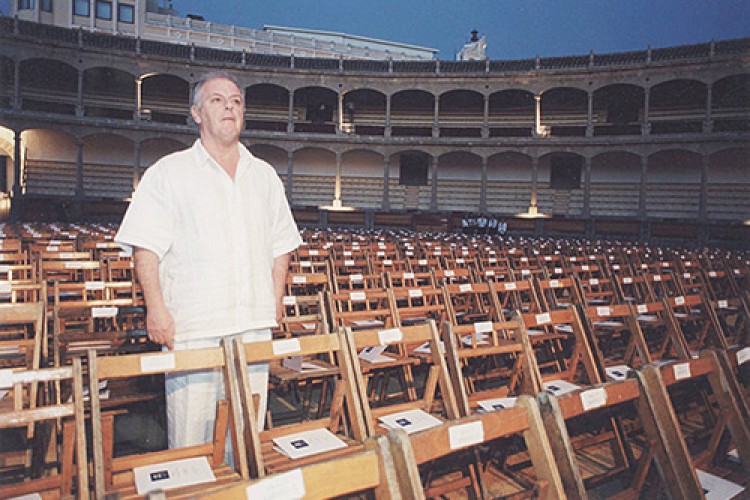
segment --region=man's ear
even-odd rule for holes
[[[201,119],[198,111],[197,106],[193,105],[190,109],[191,116],[196,124],[200,125],[201,121]]]

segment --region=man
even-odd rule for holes
[[[227,72],[211,72],[199,79],[194,86],[191,115],[199,127],[199,138],[191,148],[164,157],[147,170],[135,194],[116,237],[117,242],[133,248],[137,275],[142,287],[147,308],[147,327],[150,340],[176,350],[218,346],[222,338],[239,335],[247,342],[271,339],[271,329],[280,318],[290,253],[302,242],[285,198],[282,184],[272,166],[252,156],[238,140],[244,125],[244,95],[237,81]],[[174,373],[165,380],[169,448],[183,447],[212,441],[216,400],[224,395],[221,372]],[[249,369],[253,390],[261,395],[259,414],[261,428],[267,400],[268,367],[250,365]]]

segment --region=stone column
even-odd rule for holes
[[[20,198],[22,195],[21,162],[21,153],[22,149],[21,144],[21,130],[14,130],[14,179],[12,191],[14,198]]]
[[[535,94],[534,98],[535,100],[535,124],[534,135],[538,137],[542,134],[541,125],[541,94]]]
[[[708,193],[707,190],[709,162],[709,156],[702,153],[701,158],[700,192],[699,199],[699,220],[703,223],[705,223],[707,219],[707,197]]]
[[[642,127],[642,135],[650,135],[651,125],[649,116],[650,108],[650,88],[645,88],[644,99],[644,111]]]
[[[390,168],[390,156],[386,154],[384,157],[384,170],[383,191],[382,210],[390,210],[389,190]]]
[[[386,120],[384,133],[385,137],[390,137],[392,132],[391,117],[391,94],[386,95],[386,111],[385,109],[386,116]]]
[[[15,222],[20,220],[23,211],[21,205],[22,195],[21,172],[21,130],[14,130],[14,176],[12,190],[12,195],[10,215],[11,221]]]
[[[293,90],[289,92],[288,110],[288,114],[287,133],[294,133],[294,92]]]
[[[489,102],[490,98],[489,94],[484,96],[483,118],[483,122],[481,134],[481,138],[488,138],[490,134],[489,133]]]
[[[85,194],[84,189],[84,174],[83,170],[84,150],[84,144],[83,139],[77,138],[76,143],[77,148],[76,167],[76,177],[75,200],[75,214],[76,220],[80,220],[84,213],[84,198]]]
[[[14,93],[12,106],[13,110],[18,111],[22,110],[21,109],[20,80],[20,61],[16,60],[14,63]]]
[[[344,122],[343,121],[343,114],[344,96],[343,92],[339,92],[337,100],[337,128],[336,133],[341,134],[344,132],[343,127]]]
[[[142,105],[142,86],[143,82],[142,77],[138,77],[135,79],[136,87],[136,98],[134,114],[134,120],[139,121],[143,118],[141,117]]]
[[[77,93],[76,116],[79,117],[84,117],[84,101],[83,97],[84,87],[84,74],[83,70],[79,70],[77,74],[78,78],[77,85]],[[92,5],[92,10],[94,7]]]
[[[440,130],[439,113],[439,96],[435,96],[434,101],[433,123],[432,130],[432,137],[436,138],[439,137]]]
[[[437,210],[438,182],[438,165],[439,161],[437,157],[430,156],[431,166],[431,193],[430,210],[435,211]]]
[[[647,216],[646,195],[646,182],[648,163],[648,156],[642,156],[641,159],[640,188],[639,186],[639,218],[642,220],[646,220]]]
[[[288,161],[287,165],[286,190],[286,194],[289,205],[293,205],[293,189],[294,167],[294,151],[287,151]]]
[[[132,185],[133,193],[137,188],[139,183],[140,177],[141,155],[141,143],[137,140],[134,145],[134,162],[132,176]]]
[[[479,208],[479,212],[486,212],[487,210],[487,158],[482,156],[481,163],[481,182]]]
[[[341,154],[338,150],[336,153],[336,169],[334,191],[334,206],[342,204],[341,199],[341,188],[342,166],[342,159]]]
[[[588,92],[587,117],[586,137],[593,137],[594,133],[593,120],[593,92]]]
[[[712,84],[709,83],[707,86],[707,97],[706,104],[705,117],[703,125],[703,133],[709,133],[713,131],[712,108]]]
[[[591,177],[592,159],[587,156],[584,159],[584,181],[583,204],[583,216],[587,219],[591,217]]]

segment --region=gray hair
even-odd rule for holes
[[[231,81],[240,91],[242,94],[242,88],[239,82],[235,76],[224,70],[215,70],[206,73],[200,76],[197,81],[194,82],[191,102],[191,106],[195,106],[200,109],[201,103],[201,97],[203,86],[209,81],[217,79],[225,79]]]

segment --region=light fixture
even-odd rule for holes
[[[523,212],[515,214],[516,217],[528,219],[547,218],[551,217],[548,214],[540,213],[536,204],[531,204],[528,209],[527,212]]]
[[[317,208],[328,211],[337,212],[350,212],[356,210],[352,207],[348,206],[344,206],[339,198],[335,198],[330,205],[322,205]]]

